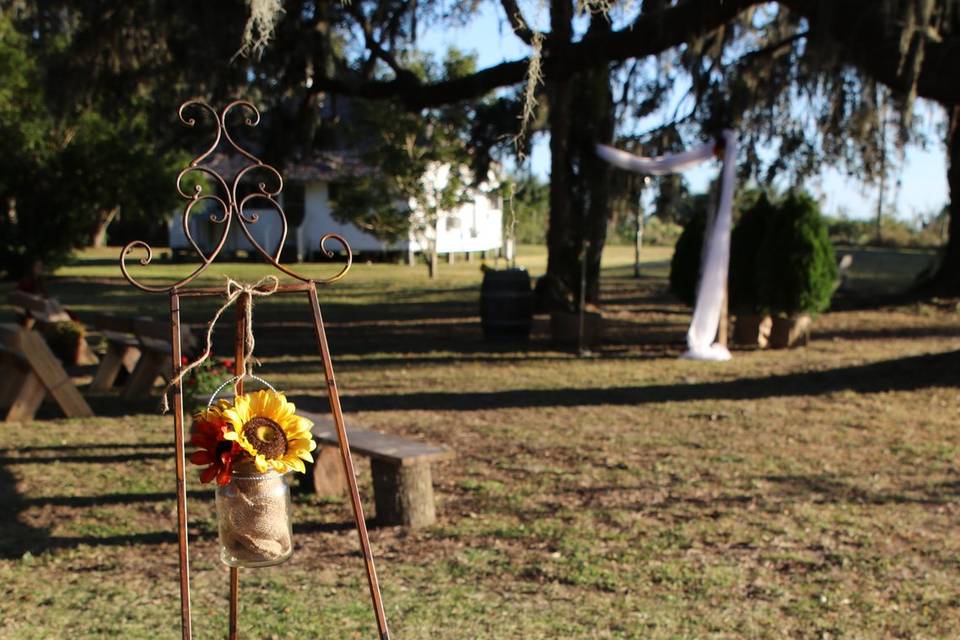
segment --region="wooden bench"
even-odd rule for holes
[[[3,409],[4,421],[28,421],[33,419],[45,396],[49,394],[68,418],[89,417],[95,415],[42,337],[36,332],[14,324],[0,324],[0,405]]]
[[[348,428],[348,438],[352,454],[370,457],[377,522],[386,525],[401,525],[413,528],[428,526],[436,522],[431,470],[431,463],[455,458],[455,454],[448,449],[399,436],[364,429]],[[315,462],[307,472],[318,495],[341,495],[348,490],[339,450],[339,442],[331,418],[314,414],[302,413],[314,422],[313,434],[319,446],[314,453]]]
[[[121,395],[124,399],[131,400],[147,395],[155,384],[168,382],[172,377],[173,368],[171,357],[170,328],[168,324],[156,322],[148,318],[135,318],[132,325],[132,332],[138,342],[141,355],[129,377]],[[188,346],[189,329],[182,327],[181,331],[184,347]]]
[[[121,396],[125,399],[133,399],[146,395],[158,380],[169,381],[172,375],[170,328],[168,324],[145,317],[127,318],[109,315],[86,316],[84,320],[99,330],[107,342],[107,350],[91,385],[91,389],[102,391],[113,387],[123,369],[129,374]],[[196,338],[186,325],[181,325],[181,339],[184,352],[188,353],[196,348]]]
[[[9,293],[7,300],[9,304],[17,308],[23,316],[23,327],[28,328],[34,328],[38,325],[72,322],[73,318],[60,304],[56,299],[48,298],[16,290]],[[94,365],[100,361],[87,342],[82,340],[78,354],[77,364],[84,365]]]

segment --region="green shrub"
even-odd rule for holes
[[[779,203],[776,214],[769,220],[763,242],[757,257],[756,271],[759,307],[770,313],[790,316],[803,313],[816,314],[828,309],[837,279],[837,269],[835,255],[828,233],[828,228],[814,199],[805,193],[791,191]]]
[[[728,294],[729,292],[729,307],[734,313],[743,314],[757,313],[761,311],[757,291],[758,271],[757,260],[769,222],[777,212],[775,204],[771,202],[766,193],[760,193],[746,201],[739,219],[731,234]]]
[[[691,215],[676,243],[672,259],[669,279],[670,285],[670,291],[686,304],[692,306],[695,301],[700,272],[701,258],[705,232],[707,213],[705,207],[698,207]]]

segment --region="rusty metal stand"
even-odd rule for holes
[[[197,122],[183,114],[190,108],[212,115],[216,130],[215,141],[205,152],[195,158],[177,177],[177,190],[187,201],[182,218],[185,235],[203,262],[187,277],[167,287],[147,286],[131,275],[125,261],[134,249],[145,251],[140,265],[147,266],[152,258],[152,248],[144,241],[134,241],[123,247],[119,266],[124,276],[132,285],[145,292],[169,294],[170,304],[172,368],[176,375],[182,370],[180,306],[182,298],[223,297],[224,289],[186,286],[213,263],[226,241],[233,220],[253,247],[269,264],[299,282],[270,287],[269,294],[306,293],[311,308],[316,338],[323,364],[327,393],[336,430],[344,470],[350,491],[353,514],[364,559],[370,595],[381,640],[389,640],[389,633],[350,449],[319,302],[317,285],[331,284],[342,278],[350,267],[352,256],[349,246],[343,238],[335,234],[327,234],[321,239],[320,248],[329,257],[336,255],[324,245],[330,239],[338,241],[346,255],[346,265],[334,276],[321,280],[303,277],[279,262],[287,231],[285,214],[275,198],[282,190],[282,178],[277,171],[237,144],[227,130],[227,115],[235,108],[245,109],[252,115],[244,121],[247,126],[257,126],[260,114],[250,102],[236,101],[228,104],[219,113],[203,102],[188,101],[179,108],[180,120],[192,128]],[[176,461],[177,517],[182,639],[191,640],[190,584],[184,429],[184,411],[182,399],[182,382],[178,376],[171,390]],[[277,250],[271,254],[259,244],[247,226],[257,223],[257,214],[245,214],[244,206],[254,198],[274,208],[280,218],[283,230]],[[221,215],[210,215],[210,221],[223,225],[223,232],[216,246],[208,253],[203,252],[191,234],[189,221],[192,209],[202,201],[220,206]],[[236,394],[242,394],[248,313],[251,295],[248,288],[236,299],[235,353]],[[200,164],[215,151],[222,138],[249,163],[235,174],[230,184],[210,166]],[[229,640],[238,639],[239,587],[239,572],[237,568],[229,568]],[[268,175],[277,185],[271,189],[263,181],[258,184],[259,190],[238,200],[238,185],[247,174],[256,171]],[[185,175],[192,172],[203,174],[219,193],[208,193],[199,188],[189,193],[183,188],[181,181]]]

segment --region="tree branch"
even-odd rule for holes
[[[729,22],[748,9],[764,4],[765,0],[682,0],[677,4],[651,13],[641,13],[630,27],[606,35],[570,43],[553,43],[544,50],[543,69],[548,80],[562,80],[578,72],[604,64],[653,55],[682,44]],[[841,48],[845,59],[862,71],[898,92],[910,90],[908,78],[898,72],[901,58],[898,35],[885,36],[888,30],[875,10],[874,0],[847,0],[835,3],[824,3],[820,0],[777,0],[780,5],[807,18],[811,26],[809,37],[827,36]],[[512,86],[522,82],[529,64],[529,57],[495,65],[464,77],[425,84],[409,75],[386,81],[360,78],[318,78],[312,89],[371,99],[397,99],[412,110],[475,98],[500,87]],[[917,94],[944,104],[960,104],[960,83],[954,81],[951,71],[960,67],[960,35],[927,43],[923,64],[917,83]],[[505,8],[513,4],[512,0],[505,0]],[[817,31],[819,23],[827,26]]]
[[[533,33],[521,12],[516,0],[500,0],[501,5],[513,30],[514,34],[527,45],[532,45]]]
[[[543,69],[548,80],[564,79],[578,72],[604,64],[655,54],[681,44],[690,38],[707,32],[731,20],[747,9],[764,2],[764,0],[685,0],[662,11],[640,15],[630,27],[605,35],[567,44],[555,44],[544,53]],[[480,96],[500,87],[511,86],[522,82],[529,64],[529,57],[518,60],[497,64],[464,77],[432,83],[424,83],[405,78],[383,81],[361,79],[317,78],[313,91],[324,91],[371,99],[398,99],[411,110],[455,102]]]

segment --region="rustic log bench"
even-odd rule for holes
[[[437,520],[432,485],[431,463],[455,458],[455,453],[448,449],[399,436],[364,429],[348,428],[348,438],[352,454],[370,458],[377,523],[385,525],[401,525],[412,528],[429,526]],[[341,495],[346,492],[347,486],[339,450],[339,443],[335,429],[329,417],[303,413],[316,424],[312,432],[319,446],[314,453],[315,462],[308,471],[308,477],[318,495]]]
[[[67,417],[72,418],[94,416],[93,412],[45,341],[37,332],[12,324],[0,324],[0,402],[4,421],[28,421],[33,419],[45,396],[50,395]]]

